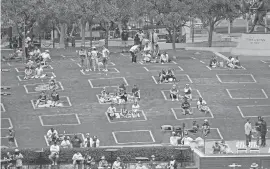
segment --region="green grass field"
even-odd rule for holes
[[[22,63],[2,63],[2,68],[6,68],[12,70],[9,72],[2,72],[1,86],[11,86],[11,96],[2,96],[2,102],[6,111],[1,113],[2,117],[1,129],[6,130],[10,125],[7,119],[10,119],[16,132],[16,139],[19,147],[46,147],[46,142],[44,136],[51,127],[56,128],[60,134],[65,131],[70,134],[77,133],[96,135],[100,140],[102,146],[108,146],[132,144],[152,144],[169,143],[168,135],[161,132],[160,127],[165,124],[174,125],[179,125],[186,124],[186,128],[190,128],[193,120],[197,120],[200,125],[206,117],[211,124],[212,132],[207,139],[212,140],[218,140],[223,138],[226,140],[244,140],[244,125],[246,116],[252,118],[252,122],[257,119],[253,116],[263,115],[269,124],[270,115],[269,111],[270,99],[267,97],[270,96],[270,70],[269,63],[264,63],[260,60],[270,60],[266,58],[250,57],[240,57],[241,61],[246,70],[210,70],[206,67],[213,53],[205,52],[196,55],[194,51],[188,51],[180,50],[176,52],[168,51],[170,55],[176,55],[175,64],[153,65],[132,64],[129,54],[113,53],[110,60],[116,65],[111,64],[110,69],[116,69],[120,72],[103,74],[93,73],[82,74],[78,65],[79,61],[75,51],[54,50],[53,53],[53,61],[51,65],[57,81],[61,83],[64,89],[59,91],[60,96],[68,96],[72,107],[54,108],[34,109],[30,101],[38,98],[38,93],[26,93],[24,85],[39,83],[44,83],[38,80],[28,81],[19,81],[17,76],[22,74],[14,69],[22,67]],[[137,84],[141,91],[141,100],[139,103],[143,111],[146,118],[141,118],[144,120],[127,120],[127,122],[119,121],[110,122],[105,114],[109,105],[99,103],[96,95],[100,93],[102,86],[114,86],[118,85],[123,82],[128,84],[127,90],[130,92],[133,85]],[[164,84],[156,84],[152,77],[155,77],[160,69],[172,67],[178,70],[174,71],[181,81],[177,84],[182,91],[185,84],[189,82],[193,89],[198,91],[206,101],[211,109],[212,115],[206,115],[195,110],[193,116],[183,116],[180,109],[180,102],[172,102],[165,99],[162,92],[170,89],[172,85]],[[252,113],[245,106],[259,105]],[[6,132],[2,132],[2,144],[7,144],[5,137]],[[222,78],[222,83],[219,81],[218,76]],[[194,92],[194,97],[199,95]],[[7,54],[3,50],[2,55]],[[240,105],[241,112],[238,110]]]

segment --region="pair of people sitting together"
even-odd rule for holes
[[[35,90],[36,91],[43,91],[56,90],[60,88],[60,87],[56,82],[54,78],[52,77],[49,82],[50,83],[45,84],[41,84],[36,87]]]
[[[57,107],[55,106],[59,107],[63,106],[62,103],[59,103],[60,99],[58,92],[54,89],[53,89],[50,95],[50,98],[48,98],[45,92],[46,91],[42,91],[35,104],[35,107]]]
[[[34,62],[30,60],[29,60],[26,65],[25,70],[25,74],[24,78],[25,80],[32,79],[42,79],[47,77],[47,75],[48,74],[44,73],[44,68],[45,66],[40,65],[42,64],[37,64],[37,66],[34,66]]]
[[[233,69],[241,69],[242,67],[239,60],[238,56],[237,55],[234,59],[232,56],[230,56],[227,61],[226,66],[227,67]],[[210,61],[209,67],[213,68],[222,67],[223,67],[223,62],[218,62],[216,56],[213,56],[211,60]]]
[[[174,74],[173,69],[167,69],[169,70],[162,69],[158,76],[159,78],[159,82],[160,84],[163,83],[176,82],[176,78]]]
[[[138,112],[140,108],[140,106],[137,101],[138,100],[135,100],[132,106],[132,110],[130,111],[129,111],[126,109],[125,108],[123,109],[119,112],[116,111],[116,108],[114,104],[112,102],[111,104],[109,108],[108,107],[106,114],[107,112],[107,114],[111,121],[112,120],[122,118],[139,118],[140,116],[140,114]]]
[[[188,100],[192,100],[192,90],[190,86],[188,85],[190,84],[186,84],[185,88],[184,89],[184,96],[180,95],[176,85],[174,83],[170,91],[170,98],[172,101],[176,101],[174,100],[178,101],[180,99],[184,100],[182,99],[187,98]]]

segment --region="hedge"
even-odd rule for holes
[[[121,157],[123,161],[130,162],[134,161],[135,157],[146,157],[150,158],[152,154],[155,155],[157,161],[169,161],[172,154],[176,159],[177,161],[182,162],[188,163],[193,162],[193,153],[190,147],[182,147],[186,150],[181,150],[175,149],[180,147],[138,147],[130,148],[126,147],[124,148],[114,148],[119,150],[113,153],[106,151],[110,148],[83,148],[61,149],[60,152],[60,157],[59,162],[63,164],[68,164],[72,163],[72,158],[75,153],[80,152],[83,156],[87,153],[93,157],[98,162],[103,154],[109,162],[115,161],[116,157]],[[50,164],[48,157],[50,153],[49,148],[43,149],[43,153],[39,153],[40,149],[20,149],[20,151],[24,157],[23,162],[25,165],[40,164]],[[1,154],[3,158],[6,154],[8,152],[14,153],[14,149],[2,149]]]

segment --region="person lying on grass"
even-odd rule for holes
[[[202,99],[204,98],[200,97],[199,98],[199,99],[197,103],[197,107],[199,111],[206,113],[209,113],[210,111],[209,107],[207,105],[206,101]]]
[[[189,103],[187,98],[185,96],[184,101],[181,106],[181,107],[183,110],[183,114],[186,115],[191,115],[192,113],[191,107],[190,103]]]
[[[177,88],[175,84],[173,84],[172,88],[170,90],[170,97],[172,101],[176,101],[174,100],[178,101],[179,99],[178,98],[178,94],[179,90]]]

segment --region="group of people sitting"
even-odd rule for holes
[[[95,70],[101,71],[102,66],[103,67],[103,71],[106,72],[108,71],[107,67],[109,59],[110,52],[104,45],[101,52],[98,51],[96,47],[93,47],[87,51],[85,49],[81,48],[82,49],[78,51],[81,61],[82,71],[97,71]]]
[[[173,71],[173,69],[167,69],[169,70],[162,69],[158,76],[159,77],[158,81],[161,85],[161,83],[165,83],[176,82],[176,77]]]
[[[47,75],[48,74],[44,73],[44,68],[48,67],[48,61],[51,60],[50,53],[49,55],[49,50],[45,50],[44,54],[43,52],[42,54],[38,48],[39,47],[34,47],[36,48],[32,51],[34,52],[30,52],[29,55],[27,62],[25,66],[25,74],[24,79],[38,78],[42,78],[40,79],[47,77]]]
[[[174,146],[182,145],[186,145],[191,146],[192,143],[195,143],[195,147],[199,147],[204,145],[204,141],[203,141],[202,137],[207,137],[210,132],[210,125],[207,119],[205,119],[201,127],[197,122],[198,121],[193,121],[192,127],[191,129],[183,130],[180,128],[176,130],[173,131],[171,136],[170,139],[170,144]],[[197,138],[195,139],[190,137],[189,134],[190,132],[193,136],[197,136]],[[200,131],[201,133],[201,135],[197,135]]]
[[[233,153],[228,144],[227,145],[223,139],[221,142],[216,141],[214,145],[212,146],[213,152],[213,154],[231,154]]]
[[[131,47],[130,51],[132,58],[132,63],[136,63],[137,54],[140,53],[141,53],[142,57],[142,63],[160,63],[162,64],[171,62],[171,61],[167,52],[166,51],[162,52],[159,49],[159,48],[158,44],[155,45],[153,50],[152,48],[149,44],[149,42],[146,42],[145,46],[144,46],[143,50],[140,50],[140,45],[135,45]]]
[[[170,90],[170,99],[173,101],[177,101],[181,100],[183,101],[181,107],[183,110],[183,114],[185,115],[189,114],[190,115],[193,113],[191,107],[190,101],[192,101],[192,88],[187,83],[184,89],[184,95],[179,94],[179,91],[176,85],[174,83],[172,87]],[[207,113],[211,112],[210,111],[209,107],[207,105],[206,101],[201,97],[199,97],[199,100],[197,102],[197,109],[202,112]]]
[[[240,61],[237,55],[234,59],[232,56],[230,56],[227,61],[225,65],[227,68],[234,69],[241,69],[243,68],[240,63]],[[222,62],[220,62],[218,61],[216,56],[213,56],[211,60],[210,61],[209,67],[211,68],[224,67],[224,63]]]
[[[99,96],[99,102],[102,103],[113,103],[115,104],[130,103],[140,99],[140,91],[136,84],[132,89],[131,93],[127,93],[126,90],[125,84],[121,84],[115,91],[116,92],[111,93],[108,91],[107,91],[106,87],[104,87]]]
[[[56,83],[55,79],[50,79],[50,80],[47,86],[48,86],[47,90],[42,90],[41,93],[38,98],[35,104],[35,107],[57,107],[55,106],[59,107],[63,106],[61,102],[60,104],[60,99],[59,94],[56,90],[58,85],[56,85]],[[48,93],[50,97],[48,97],[46,93]]]
[[[106,114],[107,112],[108,117],[112,120],[116,118],[135,118],[140,117],[140,114],[138,112],[138,111],[140,108],[138,102],[141,98],[140,93],[140,91],[136,84],[132,89],[132,93],[131,94],[127,94],[125,84],[124,86],[124,83],[118,87],[118,90],[117,94],[114,94],[110,101],[111,103],[110,107],[108,108]],[[127,110],[126,105],[126,103],[133,103],[131,111]],[[116,109],[115,104],[121,104],[122,106],[120,112],[117,112]],[[103,90],[102,92],[103,98],[102,96],[103,99],[109,96],[110,94]],[[106,96],[104,98],[104,92]]]

